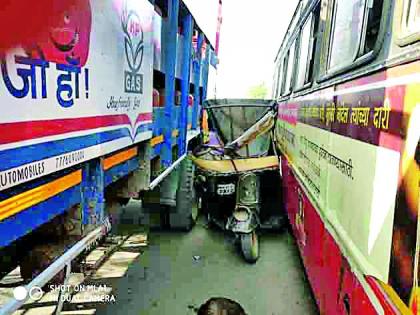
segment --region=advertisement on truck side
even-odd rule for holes
[[[0,118],[0,158],[3,162],[0,166],[0,191],[150,138],[152,118],[153,32],[153,6],[146,0],[104,1],[94,0],[88,1],[80,0],[73,3],[55,26],[50,28],[49,33],[32,44],[14,48],[1,56],[0,98],[3,109]]]

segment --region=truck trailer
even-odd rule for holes
[[[3,109],[0,119],[0,269],[1,278],[19,266],[28,290],[35,285],[41,287],[52,281],[64,282],[78,256],[107,234],[116,224],[119,211],[131,198],[143,200],[142,215],[145,224],[188,230],[195,224],[192,212],[195,196],[192,182],[194,168],[187,155],[190,146],[199,140],[201,105],[206,98],[208,74],[211,66],[216,67],[217,59],[213,46],[183,1],[175,0],[72,0],[65,10],[57,10],[51,25],[32,39],[22,41],[1,52],[0,98]],[[10,314],[25,302],[14,300],[0,309],[0,313]]]

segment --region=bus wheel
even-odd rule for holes
[[[258,237],[256,231],[253,231],[253,232],[240,235],[240,244],[241,250],[245,260],[249,263],[254,263],[258,260],[259,256],[259,248]]]

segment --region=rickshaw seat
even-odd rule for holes
[[[279,167],[279,161],[277,156],[267,156],[265,157],[251,158],[237,159],[215,160],[210,160],[192,157],[193,162],[200,168],[206,171],[211,171],[219,173],[224,174],[253,171],[261,170],[266,169],[275,169]]]

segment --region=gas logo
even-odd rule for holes
[[[124,42],[126,59],[129,70],[124,72],[124,84],[125,92],[141,94],[143,93],[143,75],[139,73],[142,65],[144,53],[144,41],[143,32],[139,15],[133,10],[128,11],[126,5],[122,15],[122,27],[124,34]]]

